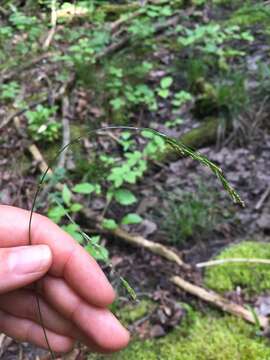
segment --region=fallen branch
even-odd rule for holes
[[[55,52],[46,52],[48,53],[44,53],[36,57],[28,62],[22,61],[23,65],[21,66],[17,66],[13,69],[12,69],[8,72],[3,71],[0,77],[0,83],[6,81],[8,81],[15,77],[22,72],[28,69],[42,61],[43,61],[48,58],[52,57],[58,53]]]
[[[48,166],[48,165],[44,159],[40,151],[35,144],[33,144],[28,147],[29,152],[32,154],[32,155],[35,161],[36,160],[38,164],[38,166],[42,174],[47,170]],[[52,170],[50,169],[49,168],[47,174],[50,175],[52,175]]]
[[[130,39],[130,35],[128,34],[122,37],[118,42],[116,41],[111,44],[101,52],[95,56],[95,60],[97,61],[102,59],[107,56],[121,49],[129,43]],[[174,15],[165,22],[163,23],[159,23],[155,25],[153,33],[156,34],[161,32],[167,29],[172,26],[175,26],[178,22],[180,15]]]
[[[243,319],[248,322],[256,325],[258,321],[262,329],[268,328],[269,322],[267,317],[259,315],[255,317],[253,313],[242,306],[234,303],[225,298],[220,295],[213,292],[208,291],[205,289],[198,286],[194,285],[189,282],[178,276],[173,276],[170,281],[176,285],[176,286],[189,293],[217,307],[226,312]]]
[[[51,43],[56,32],[57,26],[57,15],[56,4],[56,0],[51,0],[51,28],[45,41],[42,48],[46,51],[49,47]]]
[[[62,131],[63,129],[62,136],[62,148],[63,148],[68,144],[70,143],[70,134],[69,115],[69,101],[67,96],[64,96],[62,100]],[[59,159],[57,167],[61,168],[65,167],[67,151],[68,149],[65,151],[61,152],[60,156],[59,154]]]
[[[134,19],[142,14],[142,9],[140,9],[136,11],[127,15],[126,17],[119,17],[121,18],[117,20],[112,23],[111,23],[110,27],[111,33],[115,33],[122,25],[127,23]]]
[[[262,207],[264,203],[270,194],[270,185],[269,185],[262,195],[261,197],[255,206],[255,210],[260,210]]]
[[[197,264],[196,265],[197,268],[209,267],[213,266],[226,264],[229,263],[237,263],[256,264],[261,264],[270,265],[270,260],[266,259],[259,259],[253,258],[249,259],[245,258],[229,258],[227,259],[211,260],[211,261],[199,263]]]
[[[35,144],[30,144],[27,149],[31,154],[34,160],[37,162],[38,166],[39,169],[42,174],[47,170],[48,166],[48,165],[44,159],[40,151]],[[20,124],[20,121],[18,117],[15,117],[14,120],[14,124],[17,131],[21,136],[23,135],[22,132]],[[52,172],[50,168],[48,171],[49,176],[50,175],[52,175]]]
[[[17,110],[19,111],[15,111],[10,114],[4,119],[0,125],[0,131],[10,123],[16,117],[18,117],[25,113],[25,112],[34,108],[38,105],[45,103],[48,101],[48,97],[45,98],[41,100],[28,105],[28,106],[23,109]]]
[[[8,125],[15,118],[25,113],[25,112],[34,108],[38,105],[43,104],[49,101],[50,97],[49,93],[46,97],[30,104],[24,108],[13,112],[4,119],[0,125],[0,131]],[[73,84],[75,80],[75,76],[73,74],[69,79],[68,81],[67,81],[59,87],[54,96],[54,101],[61,99],[61,98]]]
[[[172,250],[169,249],[165,246],[159,243],[148,240],[139,235],[132,235],[120,228],[111,231],[112,234],[118,237],[132,245],[138,246],[146,249],[152,252],[153,253],[157,254],[164,258],[165,258],[170,261],[175,263],[181,267],[188,267],[188,265],[183,262],[179,255]]]

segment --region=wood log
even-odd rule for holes
[[[177,140],[181,143],[187,146],[196,150],[201,148],[212,144],[216,142],[219,123],[218,118],[210,118],[205,120],[201,125],[195,128],[190,130],[184,134]],[[173,161],[178,159],[179,155],[172,148],[168,146],[163,152],[159,154],[158,159],[160,162],[167,161]]]
[[[194,148],[199,148],[212,144],[216,141],[218,127],[219,125],[219,120],[216,118],[210,118],[201,123],[201,125],[189,131],[181,136],[179,140],[181,142],[185,145]]]

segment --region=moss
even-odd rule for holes
[[[152,301],[148,300],[141,300],[141,301],[134,305],[135,304],[129,304],[118,310],[116,312],[117,317],[126,325],[131,324],[136,321],[142,318],[148,314],[153,310],[155,305]]]
[[[203,122],[203,124],[198,127],[191,130],[183,135],[180,139],[181,142],[190,147],[195,148],[199,148],[203,146],[205,146],[214,142],[216,138],[217,130],[219,123],[217,119],[215,118],[209,118]]]
[[[269,265],[264,265],[241,263],[227,263],[227,264],[210,267],[206,270],[205,277],[205,285],[217,291],[225,292],[234,290],[238,286],[246,290],[250,294],[256,294],[270,289],[270,269]],[[249,241],[234,245],[233,245],[225,249],[216,259],[237,258],[253,258],[270,259],[270,244],[266,243],[248,242]]]
[[[179,143],[183,144],[194,149],[199,149],[205,146],[207,146],[216,142],[217,132],[218,127],[219,123],[218,119],[210,117],[203,121],[201,125],[195,128],[190,130],[184,134],[178,139]],[[164,151],[157,155],[159,161],[171,161],[179,159],[179,154],[169,146]]]
[[[171,334],[160,340],[135,341],[125,350],[120,353],[110,356],[93,355],[89,356],[89,360],[100,360],[104,359],[119,360],[211,360],[233,360],[237,359],[242,360],[266,360],[270,358],[270,348],[267,344],[266,340],[254,337],[254,328],[241,320],[230,316],[226,316],[222,317],[212,314],[208,316],[197,315],[192,324],[187,323],[181,328],[175,330]]]

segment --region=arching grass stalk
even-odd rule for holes
[[[224,176],[222,170],[205,156],[170,137],[156,130],[149,128],[143,128],[128,126],[108,126],[88,131],[86,135],[97,135],[102,132],[105,132],[109,130],[129,130],[139,132],[147,131],[162,138],[168,146],[169,145],[180,156],[187,156],[197,161],[211,170],[221,182],[224,188],[229,194],[234,202],[243,206],[244,204],[237,192],[233,189]],[[32,243],[31,232],[33,213],[35,209],[37,199],[48,172],[55,164],[60,154],[66,150],[67,148],[80,141],[85,137],[81,136],[74,139],[59,150],[50,162],[47,169],[42,175],[35,192],[31,208],[28,229],[28,240],[30,246]],[[41,325],[43,329],[45,340],[52,359],[56,359],[50,345],[45,328],[39,300],[38,296],[36,296],[38,311]]]

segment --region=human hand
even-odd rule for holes
[[[75,242],[72,238],[47,218],[37,214],[33,215],[31,230],[31,247],[29,243],[28,227],[30,212],[21,209],[0,204],[0,331],[20,341],[27,341],[41,347],[47,347],[39,317],[36,299],[36,289],[31,289],[30,285],[38,280],[38,295],[40,299],[42,316],[51,349],[56,352],[67,352],[71,350],[76,340],[80,340],[88,346],[91,352],[113,352],[119,350],[127,345],[129,340],[129,334],[106,307],[113,302],[115,295],[113,289],[95,260],[88,255],[80,245]]]

